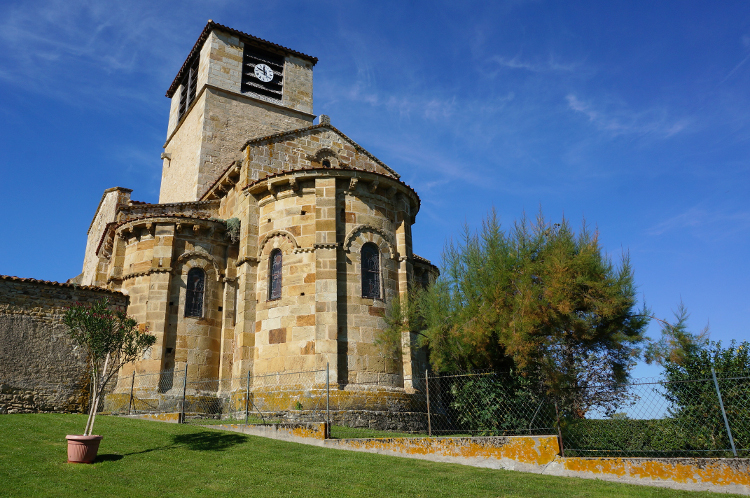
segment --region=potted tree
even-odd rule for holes
[[[156,341],[156,337],[148,332],[145,327],[139,328],[137,322],[123,311],[112,309],[107,298],[89,305],[77,303],[69,307],[65,312],[63,322],[68,328],[68,334],[75,343],[86,351],[91,378],[91,397],[88,418],[83,435],[67,435],[68,445],[68,461],[72,463],[91,463],[95,459],[102,436],[92,434],[98,406],[107,384],[123,365],[137,359]]]

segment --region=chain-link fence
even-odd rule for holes
[[[554,390],[521,376],[491,372],[419,376],[413,379],[414,390],[392,387],[391,382],[342,385],[330,382],[327,370],[283,373],[221,380],[193,380],[185,369],[154,374],[133,375],[119,379],[115,390],[106,397],[103,410],[115,414],[150,414],[179,413],[183,422],[204,424],[217,423],[257,424],[287,422],[329,422],[337,425],[387,430],[433,436],[458,436],[559,435],[565,456],[610,456],[651,457],[681,456],[750,457],[750,377],[717,378],[711,377],[678,382],[643,379],[624,384],[594,385]]]
[[[544,389],[523,378],[491,372],[475,372],[470,373],[447,375],[431,375],[415,378],[415,385],[419,390],[420,409],[428,414],[427,435],[463,435],[480,436],[557,434],[554,401],[547,396]]]
[[[217,423],[240,423],[251,424],[278,423],[286,421],[327,421],[327,370],[293,372],[225,379],[191,379],[186,368],[150,374],[133,374],[118,379],[115,391],[106,397],[102,410],[113,414],[128,415],[178,413],[182,422],[206,424]]]
[[[661,456],[750,457],[750,377],[718,378],[711,377],[677,382],[643,379],[619,386],[598,385],[562,391],[559,402],[561,413],[560,424],[566,456],[627,456],[646,457]],[[617,401],[608,405],[604,410],[594,407],[581,416],[576,411],[575,399],[594,399],[602,393],[616,393]]]

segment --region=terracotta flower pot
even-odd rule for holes
[[[96,458],[100,442],[103,436],[97,435],[83,436],[85,435],[67,435],[66,438],[68,442],[68,463],[92,463]]]

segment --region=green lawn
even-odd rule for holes
[[[717,496],[709,493],[691,493],[578,479],[553,477],[335,450],[272,440],[192,426],[101,416],[96,421],[96,433],[104,435],[97,462],[92,465],[67,464],[65,435],[81,433],[85,423],[83,415],[31,414],[32,415],[0,415],[0,496],[14,497],[119,496],[189,497],[193,496],[262,497],[268,496],[385,497],[397,496],[412,497],[547,497],[624,497]]]

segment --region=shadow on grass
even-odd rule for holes
[[[245,435],[233,433],[219,433],[213,432],[202,432],[190,434],[173,435],[173,442],[175,446],[184,446],[191,450],[200,451],[220,451],[225,450],[233,446],[246,442],[249,438]]]
[[[222,451],[238,444],[242,444],[248,440],[247,436],[233,433],[219,433],[213,432],[202,432],[190,434],[182,434],[172,436],[172,444],[145,449],[124,454],[126,456],[148,453],[156,451],[165,451],[182,447],[196,451]],[[101,458],[106,458],[110,460],[117,460],[123,457],[118,455],[102,455]],[[98,457],[97,462],[101,460]]]
[[[124,455],[112,454],[101,454],[97,456],[94,462],[94,463],[98,463],[108,461],[117,461],[122,459]]]

